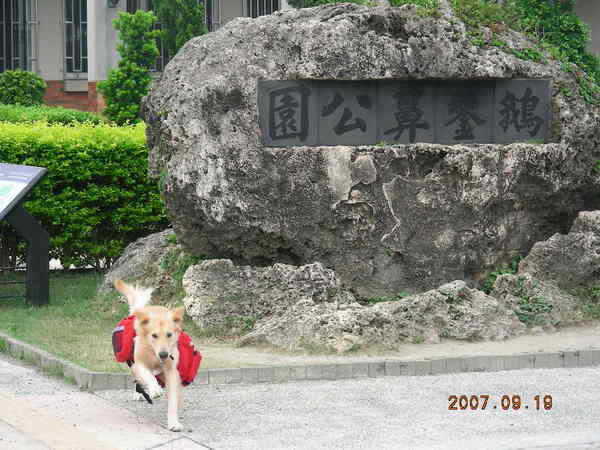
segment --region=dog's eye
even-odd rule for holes
[[[171,334],[173,333],[169,332],[166,334],[167,338],[169,338],[173,335]]]
[[[157,337],[158,339],[158,336],[155,332],[154,334],[153,332],[152,337],[156,339]]]

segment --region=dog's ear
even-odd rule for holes
[[[182,328],[183,322],[183,318],[185,311],[185,307],[181,306],[181,307],[174,308],[172,311],[173,316],[173,320],[180,329]]]
[[[140,325],[143,327],[148,324],[150,319],[148,315],[142,311],[137,311],[136,313],[136,317]]]

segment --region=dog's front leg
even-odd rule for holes
[[[161,388],[151,370],[139,363],[134,363],[131,367],[131,371],[133,372],[134,376],[137,381],[142,383],[151,398],[155,398],[160,397],[163,393],[163,389]]]
[[[172,369],[165,371],[166,384],[168,400],[168,429],[175,432],[182,431],[183,427],[178,418],[178,411],[180,399],[180,392],[182,388],[180,378],[177,370],[173,365]]]

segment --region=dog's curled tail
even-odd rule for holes
[[[151,301],[151,294],[155,288],[144,288],[136,285],[135,287],[131,286],[120,279],[115,279],[113,283],[116,289],[127,298],[129,306],[129,314],[131,315],[136,311],[145,307]]]

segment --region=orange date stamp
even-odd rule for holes
[[[511,410],[551,410],[553,406],[553,400],[551,395],[536,395],[530,398],[524,398],[517,394],[496,396],[491,396],[487,394],[482,394],[478,395],[450,395],[448,398],[448,410],[454,411],[469,410],[502,410],[506,411]]]

